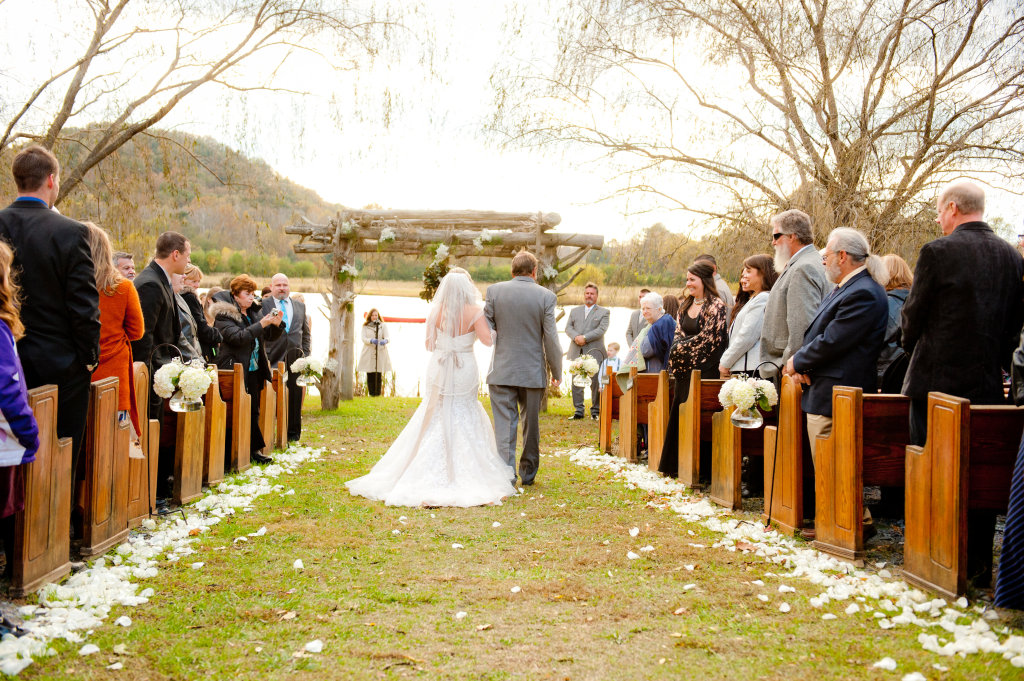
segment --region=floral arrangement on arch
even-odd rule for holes
[[[448,259],[450,252],[449,248],[446,244],[440,243],[433,247],[434,251],[431,263],[425,268],[422,276],[423,284],[423,289],[418,296],[427,301],[432,300],[441,280],[449,271]]]
[[[337,276],[339,283],[349,280],[357,278],[359,274],[359,270],[352,264],[345,264],[340,267],[338,271]]]
[[[540,265],[538,268],[538,283],[545,285],[557,279],[559,272],[556,266],[544,265]]]

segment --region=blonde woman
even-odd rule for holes
[[[201,347],[201,351],[204,358],[208,363],[214,363],[217,351],[222,339],[220,332],[211,325],[205,314],[204,307],[197,294],[203,277],[203,272],[193,264],[189,263],[186,267],[184,273],[184,285],[180,295],[187,305],[196,325],[195,335]]]

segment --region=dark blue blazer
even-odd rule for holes
[[[888,305],[885,290],[864,270],[853,277],[833,295],[826,296],[806,332],[802,347],[793,356],[794,370],[809,376],[811,384],[802,394],[802,408],[805,413],[832,416],[832,387],[838,385],[860,387],[866,392],[875,392],[877,388],[877,360],[883,346],[888,314]]]

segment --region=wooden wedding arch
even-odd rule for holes
[[[339,401],[353,398],[356,320],[353,311],[356,254],[370,252],[399,253],[416,256],[431,255],[435,262],[446,261],[452,265],[458,258],[470,256],[511,257],[525,247],[539,258],[538,281],[558,294],[583,270],[579,267],[567,283],[556,284],[557,275],[577,265],[591,250],[603,248],[604,236],[549,232],[562,221],[556,213],[520,213],[464,210],[366,210],[344,209],[325,224],[314,224],[306,220],[285,228],[286,233],[300,236],[293,248],[296,253],[329,254],[331,270],[329,367],[325,372],[321,387],[322,409],[335,409]]]

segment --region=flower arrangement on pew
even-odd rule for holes
[[[171,362],[159,368],[154,376],[154,391],[161,397],[170,399],[170,408],[176,412],[185,412],[198,411],[203,404],[201,399],[216,377],[216,368],[207,368],[200,358],[185,364],[178,358],[174,358]]]
[[[585,387],[591,385],[591,377],[595,375],[599,369],[599,365],[596,359],[588,354],[584,354],[570,362],[568,371],[573,377],[573,385],[577,387]]]
[[[747,376],[743,374],[739,374],[725,382],[719,393],[719,400],[723,407],[736,406],[731,418],[733,425],[742,428],[757,428],[762,425],[763,419],[757,407],[765,411],[770,411],[772,407],[778,403],[778,394],[774,384],[770,381]]]
[[[296,384],[302,386],[313,385],[322,381],[325,363],[317,359],[306,357],[300,357],[293,362],[290,367],[290,371],[298,375],[296,379]]]

